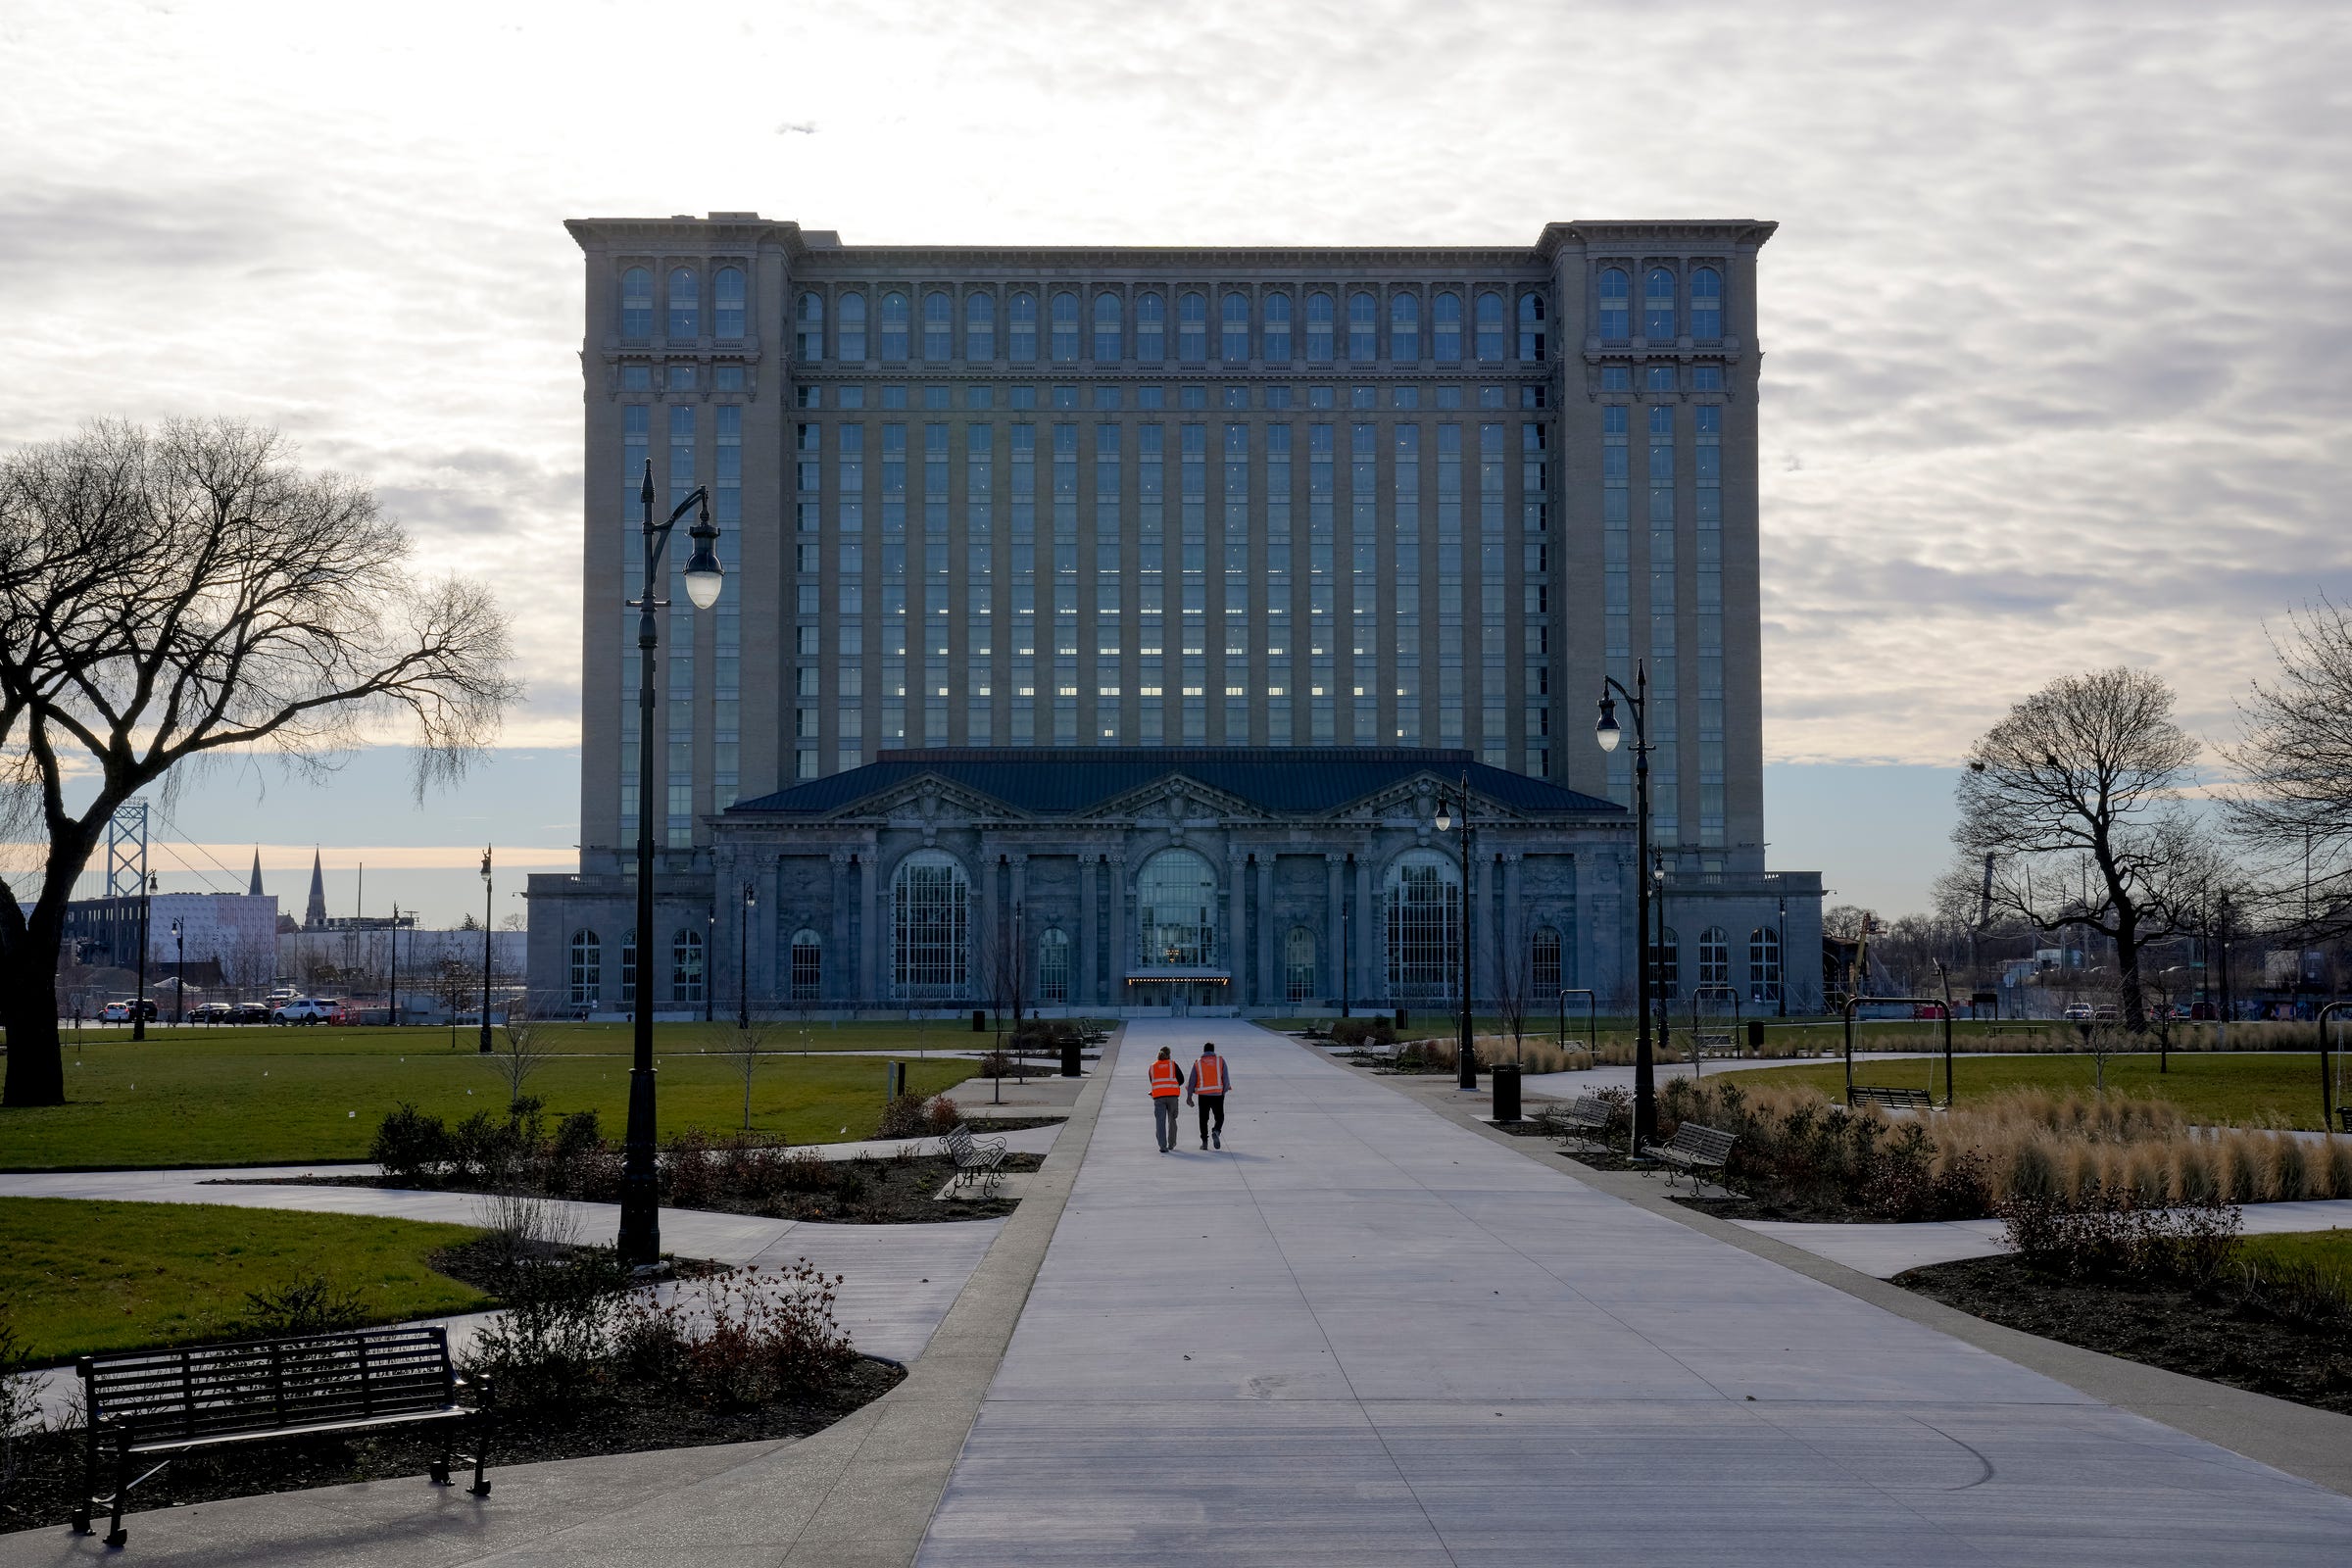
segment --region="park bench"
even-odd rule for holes
[[[1577,1099],[1564,1110],[1553,1115],[1555,1122],[1564,1126],[1563,1141],[1572,1136],[1589,1143],[1605,1132],[1611,1119],[1609,1103],[1594,1096],[1585,1096]]]
[[[1696,1036],[1697,1047],[1701,1057],[1739,1057],[1743,1054],[1735,1036],[1727,1033],[1706,1033]]]
[[[1695,1192],[1701,1171],[1721,1170],[1736,1141],[1734,1135],[1686,1121],[1679,1125],[1673,1139],[1665,1145],[1651,1147],[1646,1152],[1669,1166],[1669,1182],[1671,1186],[1677,1169],[1691,1175]]]
[[[1848,1107],[1858,1107],[1867,1104],[1886,1109],[1931,1110],[1935,1108],[1933,1098],[1928,1091],[1920,1089],[1854,1085],[1847,1090]]]
[[[959,1123],[942,1138],[942,1152],[954,1160],[956,1171],[955,1185],[961,1186],[974,1182],[982,1183],[983,1192],[994,1192],[1001,1179],[1001,1167],[1006,1155],[1004,1139],[976,1140],[967,1126]]]
[[[484,1471],[493,1424],[486,1382],[481,1407],[463,1406],[444,1327],[412,1325],[249,1343],[86,1355],[76,1359],[87,1410],[84,1497],[72,1510],[74,1531],[87,1535],[95,1512],[108,1509],[113,1517],[105,1544],[120,1548],[126,1540],[122,1517],[128,1493],[191,1450],[255,1440],[362,1432],[440,1422],[446,1434],[439,1458],[430,1467],[430,1482],[447,1486],[458,1426],[472,1427],[473,1496],[485,1496],[491,1490]],[[98,1492],[110,1446],[112,1493]],[[133,1463],[161,1456],[153,1468],[133,1480]]]
[[[2337,1107],[2343,1130],[2346,1134],[2352,1134],[2352,1104]]]

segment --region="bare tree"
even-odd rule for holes
[[[1515,1063],[1523,1056],[1523,1037],[1529,1011],[1532,987],[1531,956],[1525,945],[1500,942],[1496,944],[1495,976],[1494,1003],[1501,1030],[1513,1039]]]
[[[483,586],[457,577],[422,582],[408,570],[409,539],[364,489],[336,474],[301,470],[276,433],[228,421],[173,421],[154,430],[102,421],[64,441],[22,447],[0,461],[0,816],[17,837],[35,829],[45,851],[37,873],[0,877],[0,1019],[10,1039],[4,1103],[13,1106],[62,1103],[63,1072],[51,987],[71,890],[119,806],[182,764],[227,749],[268,750],[317,768],[399,721],[413,729],[418,788],[458,773],[491,739],[519,687],[508,677],[508,624]]]
[[[2230,825],[2262,864],[2262,900],[2273,921],[2308,942],[2352,933],[2352,612],[2323,597],[2271,634],[2277,671],[2272,681],[2257,680],[2239,707],[2242,740],[2224,753],[2240,779],[2228,793]]]
[[[2148,1020],[2139,964],[2145,945],[2196,927],[2200,907],[2221,874],[2220,856],[2178,799],[2191,782],[2196,744],[2172,720],[2173,694],[2160,679],[2144,671],[2116,667],[2059,679],[2017,705],[1973,746],[1957,793],[1961,820],[1952,834],[1966,864],[1991,855],[1990,903],[2045,931],[2071,927],[2110,938],[2116,954],[2116,994],[2123,1026],[2137,1035]]]
[[[743,1082],[742,1128],[747,1134],[751,1129],[751,1111],[755,1077],[760,1056],[769,1051],[776,1031],[773,1025],[755,1016],[748,1025],[739,1027],[715,1050],[727,1055]]]
[[[502,1030],[492,1035],[492,1051],[481,1059],[510,1090],[510,1110],[521,1101],[526,1083],[553,1055],[556,1039],[545,1022],[531,1017],[524,1007],[511,1004]]]

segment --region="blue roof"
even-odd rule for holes
[[[1617,804],[1477,761],[1467,751],[1402,748],[970,748],[882,752],[872,763],[732,806],[727,814],[825,815],[931,773],[1036,816],[1070,816],[1177,773],[1275,814],[1324,815],[1421,772],[1452,779],[1466,772],[1474,794],[1525,814],[1620,813]]]

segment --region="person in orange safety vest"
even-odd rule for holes
[[[1176,1146],[1179,1111],[1178,1098],[1183,1092],[1184,1074],[1182,1068],[1173,1060],[1170,1049],[1163,1046],[1149,1070],[1151,1096],[1155,1117],[1155,1132],[1160,1152],[1170,1152]]]
[[[1221,1134],[1224,1123],[1225,1097],[1232,1084],[1229,1062],[1217,1054],[1214,1043],[1204,1043],[1201,1054],[1194,1064],[1186,1084],[1187,1103],[1198,1103],[1201,1149],[1221,1148]]]

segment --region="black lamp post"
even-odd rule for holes
[[[396,1027],[400,1024],[400,1013],[398,984],[398,939],[400,917],[397,903],[391,906],[391,925],[388,933],[389,953],[389,1003],[388,1017],[390,1025]]]
[[[700,486],[676,505],[664,522],[654,520],[655,491],[650,461],[646,464],[641,488],[643,569],[641,597],[628,606],[638,610],[640,755],[638,805],[636,913],[640,960],[634,999],[633,1049],[617,1250],[623,1264],[648,1268],[660,1260],[656,1153],[656,1084],[653,1052],[653,990],[645,959],[652,951],[654,928],[654,860],[656,654],[660,642],[656,610],[667,605],[659,594],[661,564],[674,527],[690,509],[700,509],[689,534],[695,548],[682,574],[688,597],[698,611],[715,605],[722,585],[722,569],[711,549],[719,531],[710,522],[708,491]]]
[[[1641,950],[1637,956],[1637,1038],[1633,1149],[1638,1155],[1643,1144],[1655,1138],[1656,1102],[1650,1027],[1649,879],[1649,787],[1648,757],[1651,747],[1645,732],[1646,678],[1645,662],[1637,663],[1635,689],[1630,692],[1612,676],[1605,676],[1594,733],[1603,753],[1614,753],[1622,739],[1611,691],[1625,698],[1633,719],[1636,785],[1637,843],[1636,869],[1638,907],[1636,925]]]
[[[1786,1019],[1787,1009],[1788,945],[1787,939],[1787,899],[1785,890],[1780,894],[1777,931],[1777,974],[1776,989],[1779,1016]]]
[[[483,981],[478,1052],[486,1054],[493,1051],[491,1030],[492,944],[492,857],[490,848],[486,846],[480,869],[485,888],[485,911],[483,923]]]
[[[750,1021],[748,1007],[748,934],[756,905],[756,890],[754,882],[748,881],[743,886],[741,918],[739,924],[739,996],[738,1028],[748,1030]]]
[[[142,889],[137,949],[137,990],[133,1010],[133,1024],[131,1040],[142,1043],[146,1038],[146,976],[151,900],[159,885],[157,875],[150,873]]]
[[[700,956],[700,970],[698,981],[705,994],[705,1022],[709,1023],[714,1020],[714,993],[713,974],[716,913],[714,907],[707,913],[707,939]]]
[[[1461,830],[1460,1007],[1457,1049],[1457,1089],[1476,1090],[1477,1068],[1474,1047],[1471,890],[1473,841],[1466,768],[1460,778]],[[1435,825],[1440,832],[1448,831],[1452,825],[1446,800],[1440,799]]]
[[[175,944],[175,994],[174,1022],[176,1027],[184,1025],[184,927],[181,919],[175,917],[172,922],[172,930]]]

